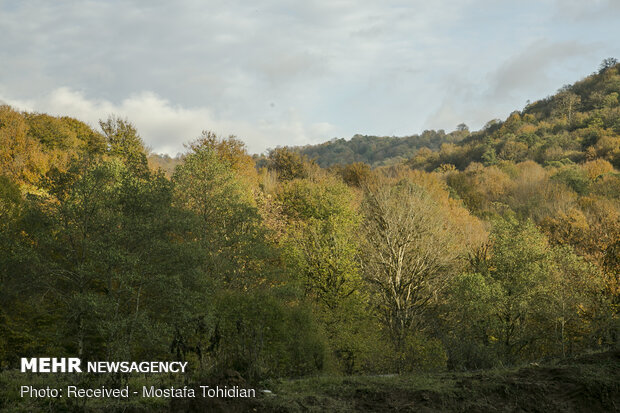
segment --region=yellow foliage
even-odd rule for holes
[[[620,137],[616,136],[611,136],[605,135],[600,138],[596,144],[595,147],[597,155],[603,158],[609,159],[613,159],[619,155],[620,155]]]
[[[536,132],[537,128],[538,127],[530,123],[524,123],[517,131],[517,133],[522,134],[528,134]],[[524,116],[524,120],[529,119],[533,119],[533,115],[529,114],[528,114]]]
[[[589,229],[589,225],[586,217],[580,209],[573,208],[565,212],[561,211],[555,216],[546,217],[541,224],[546,230],[549,236],[556,242],[560,244],[566,244],[577,245],[583,242]]]
[[[613,167],[608,161],[601,159],[597,159],[595,160],[589,161],[584,164],[583,167],[586,172],[588,176],[591,180],[595,180],[599,177],[605,174],[613,171]]]
[[[455,165],[451,164],[444,163],[439,166],[439,172],[443,173],[447,173],[456,171],[456,169]]]
[[[34,184],[38,179],[47,169],[49,160],[47,155],[43,151],[40,143],[28,135],[28,126],[23,115],[6,105],[0,107],[0,173],[8,176],[23,185]]]

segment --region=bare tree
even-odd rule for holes
[[[404,179],[395,185],[381,184],[367,189],[364,205],[365,219],[365,241],[363,259],[365,279],[373,286],[378,310],[397,350],[401,351],[410,332],[422,326],[423,315],[437,297],[439,292],[450,279],[454,265],[461,255],[463,244],[458,242],[460,232],[452,230],[449,210],[443,205],[438,204],[425,189]]]
[[[572,124],[574,112],[578,109],[581,102],[580,96],[574,93],[569,90],[564,88],[565,89],[560,89],[560,93],[556,96],[555,101],[555,109],[558,114],[562,115],[567,117],[568,123],[570,126]]]

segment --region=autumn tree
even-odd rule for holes
[[[334,167],[334,171],[342,178],[344,182],[353,187],[361,188],[369,183],[370,180],[373,179],[372,175],[372,171],[369,165],[365,163],[359,162],[351,164],[342,166],[338,166]]]
[[[447,284],[454,273],[455,266],[464,252],[464,246],[454,228],[449,209],[439,204],[426,189],[408,180],[404,179],[392,184],[386,182],[368,189],[363,206],[364,220],[362,227],[365,235],[362,257],[365,278],[372,288],[375,304],[381,316],[381,320],[397,351],[402,351],[407,338],[413,331],[423,327],[425,314],[435,301],[439,293]]]
[[[40,142],[39,142],[28,134],[29,128],[24,116],[6,105],[0,105],[0,174],[5,175],[18,182],[24,184],[34,185],[42,174],[46,173],[48,166],[48,157],[43,153]]]

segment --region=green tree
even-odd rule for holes
[[[299,153],[294,152],[287,148],[278,148],[270,151],[268,158],[268,169],[276,171],[279,179],[284,181],[299,178],[304,178],[308,176],[307,170],[305,164],[305,160]]]
[[[242,288],[258,283],[269,277],[269,266],[266,261],[270,259],[271,249],[265,239],[265,233],[261,225],[261,217],[253,201],[252,193],[243,180],[239,179],[229,164],[221,160],[210,145],[199,143],[192,146],[183,163],[177,167],[173,177],[177,205],[195,214],[196,220],[193,236],[199,239],[208,257],[206,264],[205,271],[226,284]]]
[[[553,325],[554,335],[550,338],[553,342],[555,349],[552,354],[557,354],[563,357],[574,354],[588,345],[589,341],[596,329],[593,325],[593,316],[598,313],[609,313],[609,307],[598,301],[597,294],[603,287],[603,278],[599,269],[574,253],[573,249],[567,246],[559,246],[551,249],[550,284],[549,294],[550,298],[547,308],[549,320]]]
[[[100,120],[99,124],[107,142],[110,154],[120,158],[129,168],[135,172],[144,173],[148,170],[148,163],[144,144],[135,127],[127,120],[112,116],[105,121]]]
[[[334,353],[346,372],[351,373],[358,365],[362,344],[365,338],[356,335],[360,328],[359,324],[365,313],[362,303],[364,299],[360,291],[361,281],[358,252],[358,240],[356,236],[359,226],[359,219],[354,208],[353,192],[343,183],[331,176],[317,182],[306,179],[284,182],[278,192],[278,199],[284,215],[288,222],[283,242],[288,263],[296,277],[301,283],[306,296],[313,302],[320,319],[324,325]]]
[[[535,321],[543,311],[547,298],[549,283],[549,275],[548,246],[546,238],[537,229],[531,221],[521,223],[512,218],[495,221],[491,239],[493,247],[491,261],[489,265],[489,276],[495,286],[496,295],[494,312],[499,322],[493,337],[499,344],[503,358],[509,362],[513,362],[538,340],[542,338],[543,329]]]
[[[179,291],[185,283],[191,283],[190,270],[197,263],[190,244],[175,242],[188,229],[183,227],[184,219],[172,206],[172,186],[161,174],[134,173],[118,159],[93,163],[91,158],[78,159],[67,172],[52,170],[45,183],[46,195],[34,198],[32,206],[33,222],[43,222],[27,230],[38,259],[37,284],[44,286],[50,297],[45,301],[47,308],[64,321],[57,330],[58,339],[67,350],[81,357],[133,358],[139,356],[165,356],[175,315],[183,304],[171,298],[183,296]]]

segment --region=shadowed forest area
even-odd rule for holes
[[[527,406],[548,411],[618,408],[618,363],[620,247],[620,64],[607,58],[596,73],[475,132],[460,124],[455,132],[431,131],[408,138],[355,137],[302,148],[276,148],[261,156],[250,156],[241,140],[205,132],[177,159],[150,153],[129,120],[110,116],[95,129],[79,120],[0,107],[0,384],[0,410],[13,411],[43,408],[63,410],[134,409],[168,409],[168,400],[133,400],[104,407],[100,401],[20,400],[16,393],[20,357],[69,356],[90,360],[187,360],[191,369],[185,376],[146,378],[120,374],[80,377],[84,384],[116,386],[147,381],[152,385],[241,382],[276,393],[234,408],[283,411],[414,410],[421,405],[432,411],[468,409],[491,411],[496,406]],[[539,397],[562,392],[556,383],[573,383],[575,392],[543,405],[530,397],[543,387]],[[200,409],[187,401],[171,401],[179,410]]]

